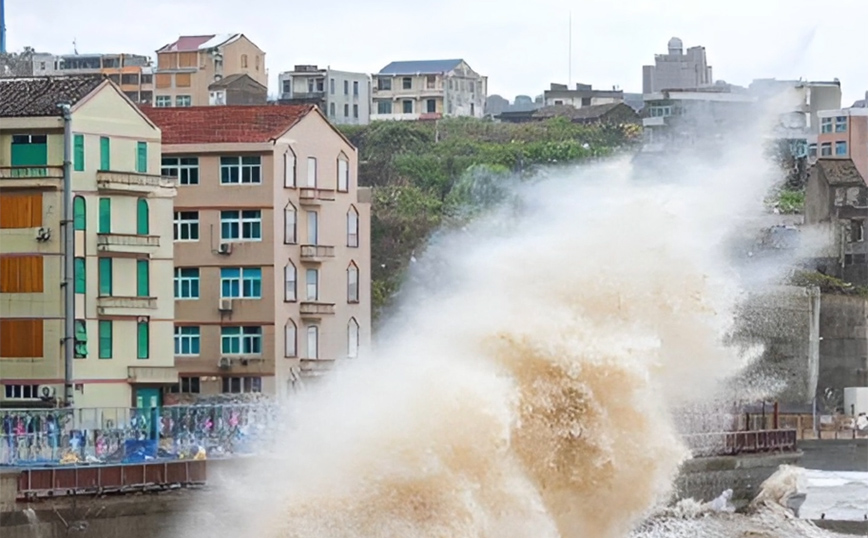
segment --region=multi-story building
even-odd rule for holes
[[[550,88],[544,92],[544,102],[545,106],[552,106],[565,105],[577,108],[599,105],[617,103],[625,101],[623,91],[614,89],[612,90],[596,90],[592,89],[592,85],[577,83],[574,90],[570,89],[564,84],[551,83]]]
[[[371,84],[369,74],[333,70],[329,68],[321,69],[314,65],[295,65],[293,71],[282,72],[279,76],[280,102],[284,104],[315,104],[326,114],[330,121],[336,124],[365,125],[369,123],[371,110]]]
[[[32,75],[40,76],[102,74],[121,87],[122,91],[135,103],[151,103],[153,99],[153,73],[150,57],[132,54],[79,54],[57,55],[42,53],[33,53],[32,58]]]
[[[371,120],[405,120],[434,119],[446,116],[456,116],[483,117],[487,92],[487,77],[474,72],[463,59],[453,60],[407,61],[392,62],[374,75],[375,83],[372,90],[373,102]]]
[[[211,92],[209,88],[212,84],[232,75],[247,74],[262,87],[267,87],[267,74],[265,64],[265,53],[243,34],[227,34],[219,35],[181,36],[174,42],[166,45],[156,51],[158,60],[155,72],[154,107],[183,107],[209,105],[211,101]]]
[[[269,105],[144,109],[163,132],[162,174],[178,178],[178,194],[174,208],[176,324],[175,329],[175,357],[182,381],[175,391],[198,394],[257,392],[286,396],[300,377],[316,375],[338,360],[356,356],[370,339],[370,191],[357,185],[357,151],[314,105]]]
[[[816,139],[816,143],[810,149],[811,155],[827,158],[850,159],[863,178],[868,178],[868,108],[849,108],[845,109],[825,110],[818,112],[819,124],[819,133]]]
[[[705,47],[697,46],[689,48],[685,54],[682,40],[674,36],[668,43],[668,54],[655,54],[655,65],[649,65],[643,66],[643,94],[650,94],[664,90],[677,89],[687,90],[694,89],[713,84],[712,67],[707,64]]]
[[[4,385],[0,400],[35,401],[65,397],[64,384],[70,383],[75,407],[111,406],[119,407],[159,405],[160,385],[177,383],[171,343],[174,313],[172,293],[173,250],[171,216],[175,183],[160,176],[160,131],[115,85],[100,75],[0,79],[0,346],[0,382]],[[64,123],[58,103],[68,103],[71,108],[70,164],[74,245],[74,330],[72,379],[65,376],[63,259],[64,249],[61,231],[64,146]]]

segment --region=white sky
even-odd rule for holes
[[[652,63],[654,53],[664,53],[670,36],[682,37],[685,47],[704,45],[716,79],[745,85],[755,78],[841,79],[846,107],[868,90],[868,70],[865,61],[868,0],[731,0],[724,2],[680,0],[539,0],[520,2],[442,0],[431,2],[388,0],[351,1],[261,0],[6,0],[7,49],[14,51],[28,45],[45,52],[70,53],[75,38],[79,52],[128,52],[155,56],[154,50],[182,35],[242,32],[264,50],[273,92],[278,72],[292,69],[293,64],[314,64],[352,71],[375,72],[393,60],[463,58],[477,71],[489,77],[489,91],[511,99],[517,94],[538,95],[552,82],[568,82],[568,19],[572,9],[573,50],[572,82],[590,83],[605,90],[616,84],[626,91],[641,92],[641,65]]]

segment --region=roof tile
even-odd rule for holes
[[[80,75],[41,77],[30,77],[0,78],[0,117],[10,117],[59,116],[61,112],[57,105],[61,103],[66,103],[73,105],[88,95],[107,79],[102,75]]]
[[[423,74],[436,74],[449,72],[456,68],[463,60],[459,59],[452,59],[448,60],[433,60],[411,61],[398,61],[392,62],[379,71],[379,74],[386,75],[413,75],[418,73]]]

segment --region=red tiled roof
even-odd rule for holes
[[[159,107],[141,106],[142,111],[162,130],[162,144],[200,144],[268,142],[280,135],[313,110],[314,105],[268,105],[246,106]]]
[[[178,40],[172,43],[168,44],[161,48],[158,52],[162,52],[197,51],[198,47],[215,37],[213,33],[212,35],[192,36],[180,36]]]

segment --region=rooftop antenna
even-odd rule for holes
[[[75,37],[72,42],[75,56],[76,55],[78,55],[77,47],[77,43]]]

